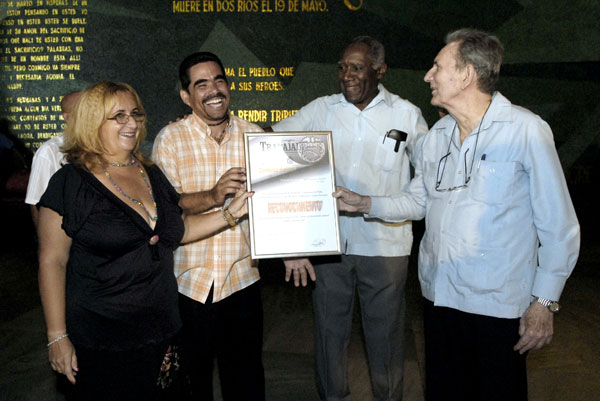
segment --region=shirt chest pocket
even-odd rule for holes
[[[437,182],[438,177],[437,176],[438,172],[439,162],[433,162],[423,161],[423,180],[429,194],[432,198],[441,197],[443,193],[439,192],[435,189]]]
[[[398,142],[398,151],[394,151],[396,143],[393,139],[386,139],[385,143],[379,143],[376,148],[373,163],[376,169],[386,171],[399,171],[402,169],[403,159],[405,157],[406,143],[405,141]]]
[[[503,203],[509,200],[514,189],[520,164],[516,162],[496,162],[482,161],[475,167],[470,188],[470,195],[474,200],[488,204],[498,204]]]

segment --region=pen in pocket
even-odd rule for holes
[[[477,169],[478,168],[479,170],[481,162],[481,161],[485,161],[486,157],[486,154],[484,153],[481,158],[479,162],[478,163]]]

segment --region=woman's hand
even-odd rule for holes
[[[61,374],[65,375],[72,384],[76,382],[75,377],[78,371],[78,364],[75,350],[68,337],[67,337],[55,343],[54,343],[49,346],[49,358],[50,364],[53,370]]]
[[[206,238],[221,230],[230,228],[230,224],[235,225],[233,221],[229,222],[222,210],[212,212],[203,214],[187,215],[183,216],[185,228],[185,232],[181,242],[183,244]],[[225,208],[232,216],[233,219],[237,220],[248,213],[247,198],[253,195],[255,192],[247,192],[240,189],[236,194],[232,201]]]
[[[232,215],[236,220],[242,217],[248,213],[247,199],[255,193],[253,192],[247,192],[243,190],[239,190],[236,194],[233,200],[227,208]]]

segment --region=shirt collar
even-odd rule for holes
[[[192,112],[191,118],[186,118],[185,121],[191,127],[195,125],[196,127],[200,127],[202,132],[207,138],[210,137],[210,133],[212,132],[211,127],[198,116]],[[228,141],[231,136],[230,132],[232,128],[234,116],[230,114],[229,119],[225,128],[224,129],[224,136],[221,145]]]
[[[447,115],[443,117],[436,123],[434,127],[436,131],[441,131],[444,135],[448,136],[452,135],[454,128],[456,124],[456,120],[449,114],[447,114]]]
[[[503,96],[500,92],[497,91],[493,93],[491,103],[489,109],[484,117],[484,121],[482,122],[481,131],[489,129],[494,122],[509,122],[513,120],[511,113],[511,104],[509,100]],[[447,115],[438,121],[436,129],[441,130],[446,136],[450,136],[452,134],[456,121],[451,115]]]
[[[481,128],[483,130],[487,129],[491,126],[493,122],[511,122],[513,119],[511,113],[511,104],[509,100],[503,96],[499,91],[493,92],[491,104]]]

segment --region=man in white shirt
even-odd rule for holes
[[[295,285],[306,284],[308,275],[317,282],[313,293],[316,333],[316,356],[317,384],[321,398],[325,400],[347,400],[350,396],[347,375],[347,347],[349,342],[354,304],[354,294],[358,290],[363,326],[372,382],[374,400],[401,400],[403,388],[404,313],[405,309],[404,293],[409,255],[412,247],[412,228],[410,222],[393,224],[355,214],[345,214],[340,217],[340,231],[342,242],[342,256],[286,260],[286,281],[293,273]],[[383,44],[369,37],[363,36],[354,39],[345,49],[339,62],[338,77],[342,93],[321,97],[309,103],[292,116],[274,125],[273,131],[332,131],[335,160],[336,182],[360,192],[386,197],[399,194],[410,182],[410,166],[418,140],[427,132],[427,125],[418,108],[408,101],[387,91],[380,82],[387,69]]]
[[[32,219],[37,228],[38,212],[36,205],[46,189],[49,181],[52,176],[65,162],[64,155],[60,150],[64,138],[62,133],[45,142],[36,152],[33,158],[31,171],[26,194],[25,203],[29,203]],[[64,121],[68,122],[69,115],[81,91],[75,91],[67,94],[61,99],[61,110]]]
[[[553,333],[553,315],[559,308],[557,301],[578,257],[580,240],[580,230],[548,123],[527,109],[514,105],[494,88],[499,75],[503,52],[502,43],[494,36],[474,29],[462,29],[448,34],[445,47],[439,52],[424,80],[431,85],[432,105],[445,108],[449,114],[438,121],[423,140],[416,158],[415,176],[407,190],[391,199],[374,196],[361,196],[344,188],[338,188],[334,196],[338,197],[340,209],[390,221],[426,218],[426,229],[419,251],[419,275],[425,310],[426,401],[458,400],[471,401],[527,400],[526,354],[529,350],[538,349],[550,343]]]

